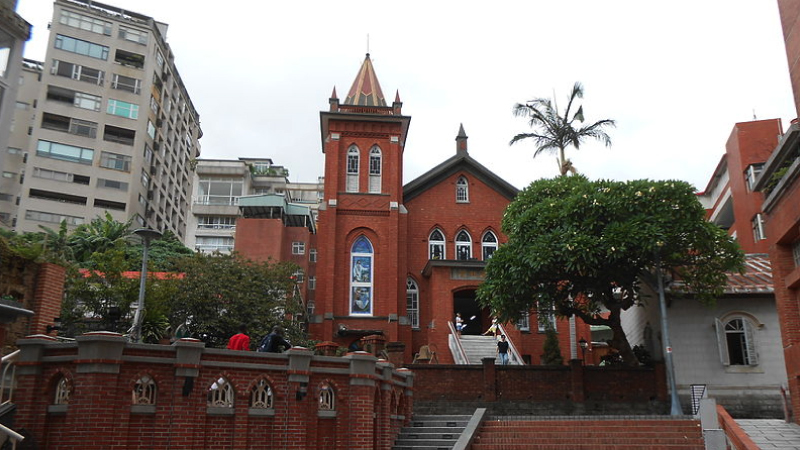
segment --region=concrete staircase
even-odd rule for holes
[[[415,415],[409,426],[402,429],[392,448],[394,450],[447,450],[452,449],[461,434],[464,430],[471,416],[467,415]]]
[[[680,419],[667,416],[632,416],[603,419],[595,417],[574,417],[538,419],[527,419],[495,417],[482,423],[477,437],[471,446],[471,450],[487,450],[500,449],[505,450],[528,449],[551,450],[629,450],[637,449],[660,450],[703,450],[705,446],[699,421],[690,418]]]
[[[461,344],[466,354],[470,364],[481,364],[483,358],[495,358],[497,350],[497,340],[492,336],[470,335],[462,335],[461,340]]]

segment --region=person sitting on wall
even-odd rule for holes
[[[226,349],[233,350],[250,350],[250,337],[246,334],[247,330],[247,324],[243,324],[239,326],[239,332],[230,338]]]
[[[291,343],[283,337],[283,328],[280,326],[274,326],[272,332],[263,338],[257,351],[262,352],[281,353],[285,349],[291,348]]]

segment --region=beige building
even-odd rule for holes
[[[12,203],[16,208],[2,210],[18,232],[39,231],[39,224],[54,228],[63,220],[75,227],[107,212],[119,222],[134,218],[134,226],[145,226],[174,233],[185,243],[192,191],[193,167],[200,152],[199,139],[202,135],[199,118],[175,66],[172,51],[166,41],[167,25],[147,16],[86,0],[56,0],[45,61],[36,69],[32,62],[25,66],[24,91],[34,97],[19,99],[30,106],[31,128],[16,126],[14,134],[28,142],[12,149],[5,159],[17,157],[21,149],[22,164],[12,176],[18,189],[13,193],[4,182],[2,194],[14,196],[14,202],[0,202],[0,209]],[[27,82],[35,84],[33,75],[37,69],[40,74],[37,89],[31,89]]]
[[[242,215],[239,203],[241,197],[275,194],[284,196],[286,203],[307,205],[315,219],[319,201],[323,191],[323,180],[321,176],[316,183],[293,183],[288,181],[289,171],[282,166],[276,165],[268,158],[240,158],[236,160],[197,159],[192,200],[192,214],[190,215],[186,243],[189,248],[208,253],[218,252],[226,254],[234,250],[236,222]]]

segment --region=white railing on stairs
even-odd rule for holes
[[[469,360],[463,347],[459,336],[457,332],[453,323],[448,320],[448,325],[450,330],[450,334],[448,340],[449,347],[454,360],[456,364],[469,364]]]
[[[2,372],[0,382],[0,400],[2,400],[0,404],[5,405],[13,402],[13,395],[16,384],[16,363],[19,357],[20,350],[15,351],[2,357]],[[24,440],[24,436],[5,426],[0,423],[0,436],[3,436],[11,440],[11,449],[15,450],[18,443]]]

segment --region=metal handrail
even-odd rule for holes
[[[20,350],[15,351],[2,357],[1,363],[3,367],[2,372],[2,377],[0,380],[0,399],[4,405],[13,401],[13,393],[16,382],[16,362],[19,357]],[[9,375],[9,369],[10,371],[10,378]]]
[[[506,336],[506,339],[509,344],[509,350],[518,365],[525,365],[520,355],[508,334],[506,332],[503,326],[498,321],[497,325],[499,330],[501,334]]]
[[[449,339],[451,353],[454,357],[454,360],[458,363],[459,360],[463,361],[463,364],[469,364],[469,360],[463,347],[460,339],[454,326],[452,322],[448,321],[448,326],[450,330],[450,334]]]

